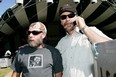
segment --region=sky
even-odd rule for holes
[[[13,6],[15,4],[16,0],[2,0],[2,2],[0,4],[0,16],[9,8]]]

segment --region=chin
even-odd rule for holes
[[[32,47],[36,47],[34,44],[30,43],[28,44]]]

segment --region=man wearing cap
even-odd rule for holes
[[[21,77],[19,76],[24,77],[62,77],[63,66],[62,65],[62,60],[61,55],[57,49],[51,46],[47,45],[43,43],[43,39],[46,37],[47,31],[47,30],[44,24],[40,22],[35,22],[30,25],[27,33],[28,37],[28,45],[25,46],[18,49],[17,52],[16,56],[11,67],[13,70],[12,77]]]
[[[64,28],[67,34],[59,41],[56,47],[60,52],[62,56],[63,60],[64,71],[63,72],[63,77],[95,77],[94,74],[93,63],[94,65],[94,57],[92,52],[91,45],[92,44],[100,42],[104,42],[112,39],[108,37],[99,30],[97,28],[93,27],[88,27],[85,22],[83,18],[77,15],[76,9],[72,6],[69,4],[65,4],[67,5],[62,6],[59,11],[60,20],[61,24]]]

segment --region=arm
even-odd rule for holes
[[[21,64],[19,60],[22,60],[20,59],[19,58],[20,53],[19,55],[20,51],[18,50],[16,51],[17,53],[11,65],[11,69],[13,70],[11,77],[20,77],[22,70],[21,72],[22,69]]]
[[[14,71],[13,72],[11,76],[12,77],[20,77],[20,73],[18,73]]]
[[[87,26],[84,26],[86,27],[82,30],[92,43],[100,42],[104,42],[110,40],[110,38],[102,36],[98,34],[92,30]]]
[[[60,73],[56,73],[54,77],[62,77],[62,72],[58,72]]]
[[[89,27],[87,26],[83,18],[78,16],[76,21],[77,23],[77,27],[84,32],[84,33],[88,38],[91,42],[92,43],[100,42],[104,42],[110,40],[112,40],[108,37],[104,37],[100,35],[95,32]]]

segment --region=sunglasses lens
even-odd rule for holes
[[[76,15],[74,14],[69,14],[68,17],[70,18],[72,18]]]
[[[27,35],[30,35],[32,32],[33,35],[37,35],[43,32],[41,31],[29,31],[28,30]]]
[[[60,18],[63,20],[66,19],[67,16],[66,15],[62,15]]]
[[[60,16],[60,19],[64,20],[64,18],[65,20],[67,16],[70,18],[72,18],[76,15],[74,14],[70,14],[68,15],[64,15]]]

